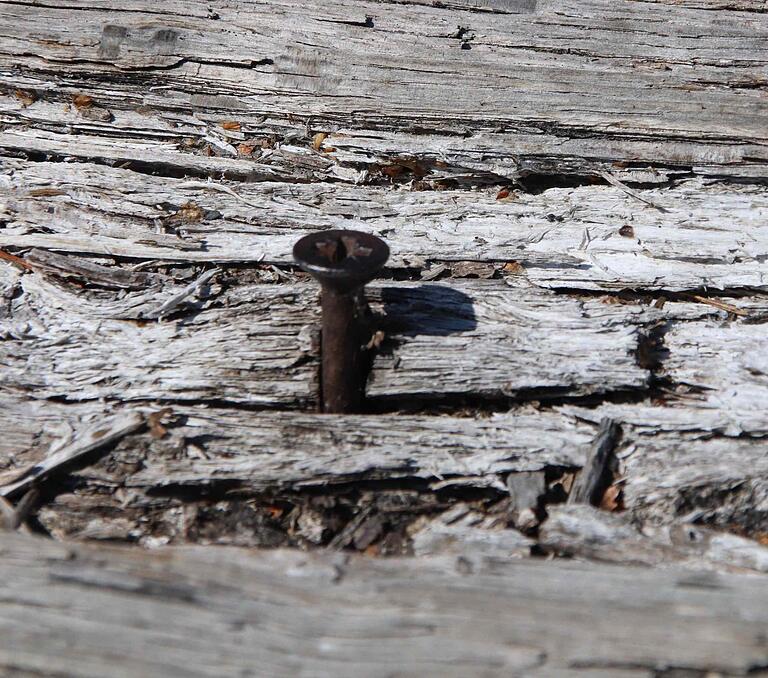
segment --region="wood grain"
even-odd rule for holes
[[[768,14],[759,0],[473,0],[202,2],[0,0],[0,485],[12,500],[31,486],[41,499],[31,523],[61,540],[116,540],[152,548],[166,543],[348,549],[374,554],[419,553],[418,560],[345,559],[336,554],[199,550],[150,553],[70,547],[3,536],[0,673],[103,676],[105,664],[126,675],[464,675],[587,676],[760,675],[768,665],[761,579],[531,560],[530,552],[659,567],[766,572],[764,539],[768,533],[764,341],[768,206]],[[393,248],[390,267],[368,293],[381,332],[368,384],[369,412],[337,418],[315,414],[318,379],[317,289],[291,267],[291,244],[308,231],[347,227],[381,234]],[[622,427],[610,489],[617,515],[565,504],[604,417]]]
[[[106,398],[125,400],[220,400],[257,405],[308,405],[317,398],[317,357],[318,291],[316,285],[236,285],[224,292],[214,279],[196,291],[167,277],[140,291],[90,292],[37,273],[19,276],[10,264],[4,264],[8,290],[15,290],[9,317],[1,321],[5,335],[3,385],[17,392],[34,392],[36,397],[59,397],[71,400]],[[644,311],[637,307],[576,301],[533,288],[524,293],[500,280],[447,284],[380,283],[370,289],[372,307],[382,312],[388,340],[374,364],[368,389],[369,396],[451,395],[509,396],[532,389],[577,395],[645,387],[649,374],[635,359]],[[472,347],[473,357],[461,365],[455,355]],[[550,356],[536,365],[528,359],[533,353]],[[571,363],[567,373],[559,365],[564,359]]]
[[[768,623],[765,587],[762,580],[743,576],[557,562],[484,559],[480,556],[380,560],[334,554],[228,549],[165,549],[152,553],[59,544],[10,534],[4,536],[0,564],[3,587],[0,664],[6,672],[46,674],[55,671],[78,677],[98,675],[107,664],[114,676],[156,675],[185,676],[254,675],[377,676],[465,675],[469,672],[489,676],[641,676],[660,671],[715,672],[731,677],[757,671],[768,662],[762,635]],[[659,619],[667,620],[676,630],[673,634]]]
[[[161,11],[146,1],[98,6],[76,1],[62,9],[36,2],[3,2],[0,17],[6,29],[0,60],[4,84],[37,92],[37,102],[21,102],[5,116],[16,129],[31,124],[55,135],[69,148],[56,150],[42,134],[20,140],[15,129],[0,138],[6,150],[36,145],[39,152],[73,154],[86,139],[68,136],[67,124],[89,133],[114,132],[140,141],[140,146],[116,151],[124,158],[164,164],[163,148],[173,151],[183,137],[218,137],[215,148],[235,145],[220,131],[222,121],[238,121],[243,135],[300,134],[301,125],[350,137],[363,154],[384,159],[410,154],[485,176],[514,176],[524,171],[581,172],[617,161],[690,168],[719,175],[734,171],[765,176],[766,106],[764,96],[767,26],[764,14],[720,5],[715,12],[705,4],[553,1],[499,5],[501,14],[481,12],[461,1],[438,6],[419,3],[315,2],[298,5],[292,2],[246,3],[210,10],[204,2],[168,2]],[[75,95],[86,94],[111,115],[94,115],[71,104]],[[54,117],[35,110],[52,102],[72,107]],[[156,153],[144,142],[155,141]]]
[[[391,266],[427,269],[430,262],[470,260],[519,264],[525,278],[538,285],[552,288],[678,290],[742,288],[767,289],[763,261],[768,254],[768,195],[763,187],[733,184],[711,185],[697,178],[674,185],[643,190],[641,198],[664,208],[662,212],[613,185],[552,188],[535,196],[518,190],[499,200],[497,190],[394,191],[385,187],[356,187],[333,183],[313,184],[214,182],[149,176],[132,171],[89,164],[36,163],[9,161],[0,179],[0,193],[6,225],[0,234],[0,247],[34,247],[99,255],[174,261],[291,263],[292,243],[308,232],[329,228],[352,228],[376,233],[386,239],[392,251]]]

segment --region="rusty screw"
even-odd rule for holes
[[[321,285],[322,328],[321,333],[321,399],[323,412],[341,413],[360,411],[363,395],[363,348],[370,334],[365,321],[367,307],[362,289],[383,266],[389,257],[389,248],[381,238],[362,232],[349,230],[329,230],[308,235],[300,239],[293,248],[294,259],[302,269],[310,273]]]

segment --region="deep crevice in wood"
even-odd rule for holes
[[[33,162],[76,163],[89,163],[111,167],[117,166],[123,169],[151,176],[182,179],[193,177],[204,179],[222,178],[220,172],[210,172],[187,166],[175,165],[171,163],[131,159],[132,158],[119,159],[103,158],[96,156],[74,156],[51,152],[42,152],[4,147],[2,152],[9,157],[21,158]],[[233,181],[253,181],[258,172],[255,168],[253,173],[247,172],[225,171],[223,178]],[[269,177],[263,176],[257,180],[264,181],[270,181]]]

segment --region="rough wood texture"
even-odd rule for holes
[[[335,184],[241,183],[152,177],[121,169],[92,165],[10,161],[0,179],[0,190],[5,196],[0,215],[7,222],[0,235],[0,246],[30,246],[107,256],[205,262],[290,262],[292,242],[309,231],[326,228],[356,228],[385,236],[394,254],[390,265],[424,268],[427,261],[459,260],[517,262],[528,280],[546,287],[594,289],[644,288],[673,290],[742,288],[767,289],[761,262],[768,254],[768,194],[762,187],[733,184],[707,184],[696,178],[669,188],[655,188],[630,195],[617,186],[587,186],[551,189],[537,195],[514,191],[499,201],[498,190],[395,191],[382,187],[357,187]],[[638,200],[636,196],[662,207],[662,211]]]
[[[99,157],[85,139],[68,136],[68,126],[97,135],[117,131],[140,144],[112,147],[111,157],[167,165],[163,150],[175,151],[183,137],[211,138],[221,154],[236,155],[237,133],[258,136],[275,129],[296,131],[287,121],[308,122],[313,129],[351,136],[358,153],[370,156],[420,155],[432,165],[442,162],[486,176],[514,176],[526,170],[603,167],[615,161],[661,164],[720,174],[733,170],[765,176],[766,109],[764,91],[768,28],[763,14],[723,8],[715,12],[709,2],[697,8],[657,3],[546,0],[518,5],[522,12],[505,13],[506,3],[487,3],[503,14],[476,12],[462,3],[442,6],[408,3],[285,2],[245,3],[213,9],[203,2],[168,3],[161,9],[146,1],[99,6],[77,1],[62,9],[33,2],[4,2],[0,7],[4,36],[0,62],[5,86],[37,92],[40,100],[4,114],[13,127],[43,127],[47,134],[11,130],[0,138],[3,148]],[[99,107],[63,107],[81,92],[94,97]],[[240,121],[240,129],[221,132],[221,121]],[[56,118],[45,110],[47,101],[61,104]],[[337,143],[334,136],[327,141],[331,163]]]
[[[768,625],[768,601],[763,580],[744,576],[514,560],[510,561],[474,556],[382,560],[283,551],[257,552],[232,549],[167,549],[152,553],[65,545],[7,534],[2,538],[0,569],[3,584],[0,664],[5,672],[26,675],[56,672],[79,677],[101,676],[108,665],[111,675],[219,676],[223,675],[412,676],[598,676],[700,675],[707,671],[727,676],[764,674],[768,659],[764,638]]]
[[[569,503],[576,504],[591,504],[595,506],[599,506],[606,488],[611,482],[613,474],[614,450],[617,441],[621,433],[619,425],[615,422],[607,418],[601,421],[596,437],[591,446],[581,471],[577,476],[569,496]]]
[[[417,561],[343,560],[337,555],[200,551],[157,555],[73,548],[3,536],[0,575],[5,591],[0,664],[7,672],[103,676],[105,665],[134,674],[404,675],[649,676],[759,675],[767,671],[763,580],[530,561],[531,552],[607,561],[765,572],[768,525],[764,335],[768,246],[768,13],[758,0],[537,0],[181,2],[0,0],[0,484],[10,501],[39,499],[26,526],[60,539],[345,549],[374,554],[422,554]],[[391,267],[369,293],[379,323],[365,415],[333,417],[315,415],[318,373],[316,288],[290,266],[290,245],[307,231],[335,227],[359,228],[383,235],[392,247]],[[604,505],[617,514],[566,504],[604,417],[622,427]],[[2,499],[0,512],[22,520]]]
[[[4,286],[16,295],[9,302],[9,317],[1,322],[4,336],[2,382],[7,389],[72,400],[102,397],[129,400],[174,400],[207,399],[266,405],[296,405],[317,400],[317,285],[240,285],[226,293],[205,284],[175,284],[167,277],[148,289],[89,294],[36,273],[19,276],[10,265],[4,264]],[[370,397],[451,394],[491,396],[537,389],[574,395],[645,387],[649,373],[635,360],[644,318],[642,308],[566,299],[537,289],[517,289],[497,280],[452,285],[399,283],[371,286],[371,304],[386,315],[387,340],[373,367],[368,390]],[[469,357],[463,364],[456,361],[457,351]]]
[[[682,566],[697,569],[714,569],[749,570],[768,573],[768,548],[753,541],[733,534],[718,533],[693,524],[681,522],[675,525],[658,528],[646,527],[641,531],[624,517],[583,505],[552,508],[539,536],[539,546],[566,555],[627,564],[633,563],[655,566]]]
[[[176,405],[162,416],[169,434],[161,440],[145,434],[151,447],[137,474],[125,478],[117,468],[111,482],[139,487],[161,487],[165,485],[206,485],[222,481],[236,482],[256,490],[323,485],[360,479],[417,478],[434,481],[452,477],[477,477],[477,482],[513,471],[538,470],[550,466],[581,467],[593,433],[592,427],[554,413],[518,412],[481,418],[386,415],[322,415],[287,412],[245,412],[224,408]],[[37,432],[37,442],[49,441],[54,451],[67,436],[57,436],[68,413],[79,416],[71,423],[99,421],[108,429],[110,418],[99,403],[65,406],[28,402],[21,406],[13,402],[3,404],[17,422],[8,430]],[[4,473],[5,481],[32,466],[39,466],[52,454],[38,446],[35,456],[24,457],[17,470]],[[72,432],[69,448],[91,442],[93,427],[83,426]],[[17,441],[1,443],[6,454],[19,447]],[[144,405],[139,411],[149,414],[161,411],[160,406]],[[121,420],[133,422],[133,418],[126,415]]]
[[[603,415],[622,424],[623,438],[617,451],[625,503],[636,521],[668,525],[678,522],[699,522],[763,538],[768,529],[766,472],[763,438],[723,434],[716,420],[708,423],[709,409],[695,406],[604,405],[596,409],[567,407],[554,412],[519,408],[486,418],[434,416],[376,415],[334,417],[294,413],[257,413],[226,408],[147,402],[140,407],[147,418],[159,412],[163,428],[130,435],[99,463],[93,461],[66,476],[59,495],[41,511],[44,525],[60,537],[125,538],[150,543],[156,538],[180,542],[195,541],[199,520],[193,515],[178,523],[185,496],[205,507],[229,496],[271,504],[276,493],[297,506],[309,495],[324,497],[332,504],[359,484],[377,493],[413,496],[400,509],[409,512],[408,525],[421,511],[442,512],[466,492],[491,491],[497,501],[512,495],[512,505],[504,510],[504,519],[518,526],[531,520],[516,503],[515,476],[536,470],[556,475],[562,469],[574,471],[582,467]],[[2,483],[13,484],[24,470],[42,464],[50,452],[65,444],[74,449],[95,429],[101,430],[111,415],[99,401],[63,404],[13,399],[4,404],[8,422],[0,447],[5,462]],[[243,526],[237,544],[263,544],[266,537]],[[328,534],[340,529],[370,502],[354,500],[351,510]],[[236,515],[234,506],[221,506],[221,519]],[[549,490],[547,502],[563,501]],[[373,506],[374,513],[387,513],[388,507]],[[156,518],[146,521],[147,510]]]

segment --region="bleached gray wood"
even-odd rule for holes
[[[630,523],[625,514],[611,514],[585,505],[550,507],[548,517],[539,530],[539,544],[546,549],[569,556],[627,564],[642,564],[652,566],[681,566],[700,570],[707,569],[720,570],[724,569],[768,572],[768,547],[757,542],[737,535],[717,532],[691,524],[679,523],[673,526],[637,528]]]
[[[130,5],[72,2],[64,8],[35,2],[3,3],[0,15],[5,32],[0,59],[3,83],[40,92],[39,101],[5,113],[10,125],[53,129],[70,148],[55,151],[61,155],[78,155],[78,143],[68,130],[156,138],[156,152],[147,146],[136,154],[144,163],[162,159],[163,148],[175,149],[182,134],[213,140],[216,151],[229,156],[240,135],[220,128],[221,121],[238,120],[243,135],[296,128],[307,121],[313,130],[352,133],[365,153],[381,163],[366,136],[380,143],[391,132],[401,133],[406,143],[385,142],[384,158],[407,154],[409,145],[432,164],[442,162],[482,176],[516,176],[530,167],[561,173],[563,168],[605,167],[616,160],[688,167],[715,173],[755,171],[765,177],[766,108],[762,92],[768,54],[765,47],[768,30],[764,13],[665,3],[546,0],[518,5],[511,13],[478,12],[461,2],[438,6],[416,3],[271,2],[211,8],[203,2],[172,2],[160,9],[145,0]],[[34,107],[68,100],[85,90],[107,114],[85,114],[70,108],[54,120]],[[24,148],[27,143],[3,137],[0,143],[7,148]]]
[[[647,385],[648,372],[637,363],[636,355],[641,333],[630,317],[640,324],[645,320],[642,308],[616,307],[589,300],[574,305],[569,298],[544,296],[528,287],[510,287],[496,281],[467,282],[448,286],[440,283],[404,284],[399,287],[372,289],[371,298],[373,308],[391,309],[393,329],[390,337],[396,346],[391,352],[383,351],[376,357],[367,387],[369,397],[427,396],[435,392],[462,395],[511,396],[537,390],[554,394],[585,394],[591,391],[642,389]],[[546,299],[552,302],[548,310],[540,303]],[[607,378],[598,375],[605,367],[609,373]],[[466,363],[456,359],[465,355]]]
[[[60,397],[71,400],[108,397],[130,400],[154,398],[187,399],[207,398],[266,404],[312,402],[316,396],[316,355],[302,330],[315,320],[316,291],[308,286],[302,289],[265,286],[258,289],[250,303],[221,310],[210,308],[191,314],[177,320],[144,320],[164,314],[166,307],[187,286],[166,284],[120,296],[82,295],[74,288],[34,273],[20,277],[18,284],[22,293],[13,300],[11,317],[3,321],[2,332],[9,340],[2,345],[5,366],[0,381],[4,388],[20,392],[33,391],[36,397]],[[203,296],[216,293],[208,289]]]
[[[74,400],[106,397],[124,400],[186,400],[203,398],[264,405],[314,403],[317,393],[317,287],[313,284],[288,286],[240,285],[223,294],[215,277],[202,287],[211,272],[184,285],[160,278],[151,289],[102,294],[84,292],[38,273],[22,275],[6,262],[0,265],[8,285],[19,292],[10,302],[11,315],[2,321],[4,368],[0,381],[6,389]],[[375,362],[368,387],[370,397],[455,394],[510,395],[532,389],[578,394],[645,387],[649,373],[635,361],[643,315],[642,308],[574,300],[539,290],[514,288],[499,280],[450,284],[378,283],[370,291],[371,305],[385,313],[388,343]],[[456,352],[472,351],[471,360],[456,362]],[[550,357],[530,362],[531,355]]]
[[[346,558],[333,554],[227,549],[164,549],[154,553],[61,544],[15,535],[3,536],[0,571],[3,583],[0,664],[6,672],[61,672],[78,677],[103,675],[105,665],[114,676],[157,675],[177,676],[268,675],[359,676],[419,675],[556,676],[637,675],[675,670],[733,675],[759,674],[768,661],[763,635],[768,625],[764,580],[746,576],[554,562],[488,559],[476,556],[399,559]]]
[[[169,433],[158,440],[148,431],[132,434],[126,448],[105,465],[83,468],[76,474],[83,484],[76,495],[65,495],[41,510],[44,523],[62,537],[84,536],[149,540],[166,534],[167,524],[142,520],[147,505],[170,517],[179,510],[173,501],[146,500],[159,489],[200,491],[228,486],[251,496],[284,491],[320,490],[332,494],[336,486],[362,481],[386,480],[425,483],[425,488],[490,488],[504,496],[515,474],[561,468],[581,469],[601,418],[607,415],[621,424],[624,437],[618,450],[625,504],[636,521],[665,525],[695,521],[759,536],[768,526],[764,508],[768,495],[765,443],[759,428],[731,433],[716,419],[717,411],[698,401],[681,401],[658,407],[647,404],[603,405],[596,409],[567,407],[551,413],[517,409],[488,418],[387,415],[336,417],[295,413],[254,412],[174,403],[162,418]],[[23,399],[11,394],[3,404],[6,422],[0,444],[0,456],[4,461],[3,483],[13,482],[21,470],[42,463],[51,447],[79,437],[81,431],[97,429],[113,413],[98,401],[65,404]],[[167,403],[141,405],[146,417],[167,407]],[[127,486],[130,496],[110,494]],[[180,527],[174,538],[185,540],[185,530]]]
[[[516,261],[524,267],[524,277],[541,286],[593,289],[643,288],[669,290],[743,288],[766,289],[764,260],[768,254],[768,193],[763,186],[710,184],[694,178],[671,188],[663,187],[642,191],[643,199],[665,207],[663,213],[612,185],[549,189],[537,196],[515,191],[508,198],[497,200],[498,188],[475,191],[413,191],[328,184],[246,183],[153,177],[122,169],[95,165],[9,161],[0,177],[0,215],[7,223],[0,233],[0,247],[34,247],[99,255],[184,261],[289,263],[293,242],[309,231],[327,228],[355,228],[377,233],[386,239],[392,251],[391,265],[424,268],[426,261]],[[190,203],[199,208],[192,219],[180,219],[178,209]]]
[[[768,469],[765,452],[766,417],[750,417],[750,412],[738,412],[739,398],[731,398],[732,390],[726,384],[715,393],[723,393],[722,399],[687,397],[677,400],[672,393],[666,405],[646,403],[614,405],[605,403],[595,410],[565,407],[562,412],[597,425],[601,417],[610,417],[622,423],[622,441],[616,451],[619,460],[625,504],[637,520],[664,525],[680,522],[694,522],[734,529],[743,533],[761,535],[768,529],[768,513],[765,508],[768,497]]]
[[[171,485],[202,486],[225,481],[239,483],[253,491],[320,486],[359,479],[418,478],[433,482],[476,477],[482,486],[482,478],[518,471],[541,470],[547,465],[580,467],[594,432],[592,427],[556,413],[516,412],[481,419],[404,415],[324,415],[294,412],[250,412],[228,408],[175,404],[161,418],[169,429],[168,437],[156,440],[149,431],[133,435],[149,446],[141,467],[129,476],[113,475],[109,481],[147,489]],[[3,408],[9,414],[8,435],[0,443],[3,458],[18,453],[20,466],[2,476],[4,485],[28,467],[41,464],[64,441],[75,448],[84,440],[91,441],[91,431],[113,419],[133,421],[136,411],[146,416],[164,409],[161,404],[134,405],[117,418],[99,402],[67,404],[20,401],[17,397],[4,395]],[[81,473],[90,476],[87,467]]]
[[[596,424],[600,415],[623,421],[624,438],[619,452],[625,477],[624,490],[627,506],[640,519],[664,525],[683,520],[735,527],[744,532],[762,534],[768,529],[768,473],[765,450],[768,421],[764,405],[766,398],[764,343],[765,331],[761,313],[757,313],[757,323],[712,318],[694,323],[673,323],[663,338],[668,353],[662,361],[662,374],[678,387],[668,394],[667,407],[640,405],[602,405],[597,412],[565,410]]]
[[[695,326],[681,325],[672,327],[665,337],[665,343],[669,351],[669,358],[664,361],[664,373],[675,382],[688,385],[700,393],[712,407],[724,407],[727,401],[734,417],[741,419],[749,417],[765,422],[765,399],[768,394],[768,356],[764,350],[766,335],[765,318],[756,318],[754,323],[737,323],[713,319]]]
[[[414,554],[418,556],[448,554],[471,558],[480,555],[499,559],[522,558],[530,556],[532,548],[536,542],[515,529],[506,529],[503,519],[498,516],[488,517],[464,504],[458,504],[452,508],[431,519],[426,517],[412,525],[410,529]],[[510,477],[524,474],[512,473]]]
[[[250,347],[240,341],[243,332],[270,331],[273,322],[290,317],[297,344],[313,356],[312,334],[314,286],[236,285],[222,290],[215,277],[210,290],[179,309],[180,317],[142,324],[136,320],[156,312],[191,284],[155,275],[144,290],[85,292],[39,273],[25,274],[3,263],[3,294],[14,313],[2,320],[8,341],[2,342],[9,360],[3,375],[10,416],[1,442],[8,471],[39,461],[50,442],[96,422],[110,409],[96,400],[86,412],[26,398],[64,394],[72,404],[97,395],[124,402],[130,385],[152,413],[169,404],[181,416],[196,413],[168,442],[152,443],[145,475],[95,477],[90,493],[129,484],[141,493],[160,486],[179,484],[200,488],[217,481],[239,483],[253,492],[370,478],[424,479],[436,489],[446,484],[508,491],[503,474],[555,466],[578,468],[583,464],[582,439],[593,435],[594,428],[581,429],[568,419],[551,424],[575,447],[563,457],[563,442],[535,445],[543,412],[517,424],[518,412],[512,412],[503,427],[495,420],[372,417],[335,421],[310,416],[306,421],[306,447],[296,448],[291,421],[308,415],[244,413],[223,408],[187,410],[182,401],[198,396],[217,403],[222,393],[242,397],[243,391],[211,370],[217,364],[228,370],[234,356],[245,350],[264,351],[263,341]],[[378,359],[369,393],[422,398],[481,390],[493,381],[534,379],[530,388],[543,387],[551,374],[555,393],[584,393],[595,388],[620,388],[623,359],[629,374],[648,375],[635,361],[639,328],[667,318],[674,321],[664,365],[695,360],[674,337],[687,326],[694,337],[728,313],[702,304],[669,302],[661,309],[574,299],[492,280],[426,284],[386,284],[371,291],[372,305],[400,321],[386,331],[395,344]],[[640,519],[666,524],[681,519],[704,519],[722,527],[735,523],[749,532],[765,529],[764,443],[759,439],[734,435],[764,436],[768,425],[756,399],[746,411],[739,390],[760,388],[760,374],[748,369],[721,373],[712,369],[711,395],[670,395],[666,407],[637,403],[573,410],[573,416],[596,423],[605,415],[620,421],[626,433],[621,452],[628,508]],[[191,366],[200,356],[199,381],[189,382],[189,372],[170,362],[167,391],[159,390],[158,373],[145,368],[155,351],[166,349]],[[83,500],[67,507],[74,532],[102,513]],[[177,334],[191,322],[203,327],[202,334],[190,336],[191,356],[180,350]],[[764,312],[764,302],[755,297],[730,300],[757,316]],[[104,380],[106,362],[90,367],[99,350],[113,362],[113,381]],[[753,332],[749,317],[723,326],[723,330]],[[106,328],[121,338],[119,354],[105,346]],[[486,365],[465,353],[468,347],[497,357]],[[74,345],[83,358],[71,371],[64,370]],[[264,376],[243,373],[255,389],[264,389]],[[141,340],[169,330],[167,345]],[[310,380],[316,376],[311,362],[296,369]],[[265,373],[285,382],[286,368],[278,367]],[[568,328],[567,341],[552,335],[552,326]],[[642,397],[647,387],[644,377],[632,387]],[[513,458],[504,462],[510,444],[522,446]],[[136,357],[136,369],[125,370],[130,349]],[[619,360],[620,337],[632,338]],[[110,277],[98,268],[98,282],[111,285]],[[58,258],[58,273],[66,270],[67,258]],[[84,281],[94,270],[75,269]],[[521,388],[519,398],[541,397]],[[304,303],[303,321],[292,314]],[[736,374],[743,381],[735,391],[731,386]],[[336,463],[343,449],[350,462]],[[454,359],[466,354],[466,369]],[[463,294],[474,303],[469,315]],[[40,257],[31,256],[32,267],[40,265]],[[566,372],[581,364],[583,373]],[[554,358],[540,361],[549,350]],[[33,341],[26,355],[21,348]],[[437,293],[425,298],[424,289]]]
[[[204,492],[208,488],[232,487],[250,497],[267,493],[321,490],[332,495],[336,485],[383,480],[425,483],[425,488],[490,488],[503,495],[508,491],[504,479],[522,473],[560,468],[581,469],[603,414],[622,422],[623,438],[619,450],[625,504],[635,520],[663,525],[699,521],[760,536],[768,525],[763,507],[768,494],[764,439],[757,437],[732,437],[707,426],[707,410],[691,404],[662,407],[639,405],[603,406],[595,410],[568,408],[561,413],[517,410],[487,418],[387,415],[339,417],[296,413],[256,413],[221,408],[174,404],[162,418],[169,434],[158,440],[148,431],[133,434],[125,448],[107,464],[83,468],[76,473],[82,484],[76,495],[64,495],[42,510],[42,521],[62,537],[125,538],[148,540],[166,534],[167,524],[142,520],[146,507],[153,506],[156,515],[178,512],[178,504],[168,500],[146,500],[158,490]],[[83,435],[80,431],[96,428],[112,413],[99,402],[61,404],[11,399],[2,404],[6,417],[0,455],[5,460],[4,483],[12,482],[22,469],[42,463],[50,448]],[[163,409],[164,404],[147,404],[140,409],[146,417]],[[109,496],[118,488],[129,488],[129,495]],[[185,528],[179,528],[174,539],[185,541]],[[472,539],[470,534],[452,537],[462,542]]]
[[[584,445],[604,415],[620,422],[625,435],[618,452],[628,515],[645,529],[659,524],[650,551],[676,523],[702,522],[758,536],[768,529],[762,334],[765,300],[732,296],[746,289],[765,292],[766,222],[768,15],[760,2],[507,0],[428,2],[235,2],[219,8],[202,2],[48,3],[0,1],[0,247],[20,256],[26,275],[4,263],[0,289],[3,484],[46,457],[58,441],[89,441],[87,433],[136,409],[164,421],[126,436],[103,458],[67,477],[39,518],[56,537],[136,540],[145,545],[186,538],[185,527],[200,502],[180,495],[239,488],[247,500],[281,491],[326,493],[359,481],[417,486],[422,493],[506,493],[517,484],[507,474],[532,471],[545,478],[583,466]],[[456,402],[479,396],[496,401],[586,397],[585,407],[518,409],[484,419],[477,416],[366,416],[332,419],[309,414],[251,412],[231,406],[313,408],[317,387],[316,293],[309,285],[251,285],[263,272],[226,269],[225,263],[288,263],[292,242],[308,231],[342,225],[383,234],[393,247],[392,265],[433,277],[465,260],[484,276],[495,266],[507,281],[380,285],[371,292],[373,306],[390,320],[368,391],[382,408]],[[412,536],[417,552],[450,546],[465,553],[484,544],[498,555],[522,555],[531,544],[472,511],[468,525],[434,522]],[[690,290],[723,293],[712,301],[699,295],[661,307],[578,296],[573,290],[624,290],[661,295]],[[731,534],[719,565],[757,568],[752,545]],[[596,666],[573,660],[591,675],[681,668],[623,660]],[[334,545],[365,548],[356,531],[357,513]],[[162,273],[150,260],[216,264]],[[322,542],[307,510],[300,529],[312,545]],[[558,675],[571,667],[539,664],[531,675]],[[723,670],[758,672],[763,662]],[[703,664],[679,670],[721,670]],[[557,297],[530,285],[559,289]]]

